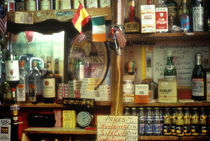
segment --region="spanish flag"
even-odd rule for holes
[[[74,15],[73,20],[72,18],[72,22],[76,29],[81,33],[82,33],[82,27],[86,24],[88,23],[90,17],[88,13],[85,8],[84,8],[82,4],[80,4],[75,14]]]

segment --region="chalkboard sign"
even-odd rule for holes
[[[136,116],[97,116],[97,141],[105,141],[109,140],[110,141],[137,141],[138,139],[138,117]]]
[[[165,44],[167,45],[159,45],[155,47],[154,46],[153,59],[154,59],[153,66],[153,71],[154,81],[158,83],[158,79],[163,78],[163,74],[166,63],[166,59],[168,52],[168,50],[170,50],[173,57],[173,61],[176,68],[177,74],[177,78],[178,86],[191,86],[191,79],[192,71],[194,66],[195,56],[196,53],[201,53],[202,57],[202,63],[203,67],[206,67],[208,65],[209,59],[208,61],[209,52],[209,48],[206,46],[200,46],[180,45],[169,45]]]

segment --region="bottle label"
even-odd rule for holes
[[[29,0],[28,2],[27,0],[26,6],[26,10],[29,11],[35,11],[36,9],[36,5],[34,0]]]
[[[44,82],[43,96],[45,98],[55,98],[55,78],[45,78],[43,84]]]
[[[193,15],[193,31],[204,31],[204,18],[203,14],[204,16],[204,11],[203,7],[193,7],[193,13],[192,11]]]
[[[168,30],[168,9],[165,7],[161,8],[156,8],[156,32],[167,32]]]
[[[17,87],[17,102],[24,102],[26,100],[25,91],[25,83],[23,84],[18,84]]]
[[[143,135],[145,131],[144,132],[145,126],[145,124],[144,123],[140,123],[139,126],[139,134]]]
[[[6,80],[9,81],[19,81],[19,64],[17,60],[12,60],[14,61],[6,61],[5,67],[6,71]]]
[[[125,32],[140,32],[139,27],[140,27],[138,22],[128,22],[126,23],[125,24]]]
[[[148,134],[152,134],[152,124],[148,123],[145,125],[145,133]]]
[[[204,96],[204,79],[200,78],[196,79],[198,78],[194,79],[192,79],[192,96]]]
[[[71,9],[71,4],[69,0],[61,0],[60,5],[61,3],[61,9]],[[58,0],[55,2],[57,3]]]
[[[41,3],[41,10],[50,10],[50,1],[48,0],[42,0]]]
[[[186,16],[182,16],[180,19],[181,29],[184,31],[190,31],[190,21],[189,16],[185,15]]]

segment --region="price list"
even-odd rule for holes
[[[97,116],[97,141],[118,141],[137,141],[138,139],[138,117],[136,116]]]

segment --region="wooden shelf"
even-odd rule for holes
[[[186,40],[195,41],[204,40],[209,41],[210,37],[210,32],[186,32],[188,33],[180,32],[177,32],[173,33],[159,33],[143,34],[138,33],[136,34],[127,34],[125,35],[128,42],[136,43],[141,42],[149,42],[160,41],[177,40]]]
[[[24,129],[23,133],[24,132],[26,134],[67,134],[82,135],[92,135],[96,134],[96,130],[89,130],[77,128],[68,129],[64,128],[54,127],[32,127]]]
[[[175,140],[192,140],[190,141],[195,140],[208,140],[210,137],[208,136],[185,136],[181,137],[173,136],[140,136],[139,135],[138,140],[149,140],[147,141],[156,140],[165,140],[163,141],[168,140],[166,141]]]
[[[20,104],[20,107],[23,108],[65,108],[66,106],[62,104],[51,103],[47,104],[49,103],[41,103],[33,104],[28,103],[24,104]],[[111,106],[111,102],[109,101],[96,101],[96,106]]]
[[[77,9],[71,9],[67,10],[49,10],[31,11],[27,11],[9,12],[8,15],[8,20],[15,23],[22,24],[30,24],[39,23],[48,20],[52,19],[57,20],[61,22],[65,22],[73,18],[74,14],[75,13]],[[91,16],[105,16],[105,20],[112,20],[112,15],[111,8],[88,8],[86,9],[90,15]]]
[[[128,103],[124,103],[124,107],[206,107],[210,106],[210,102],[193,102],[191,103],[152,103],[144,104]]]

